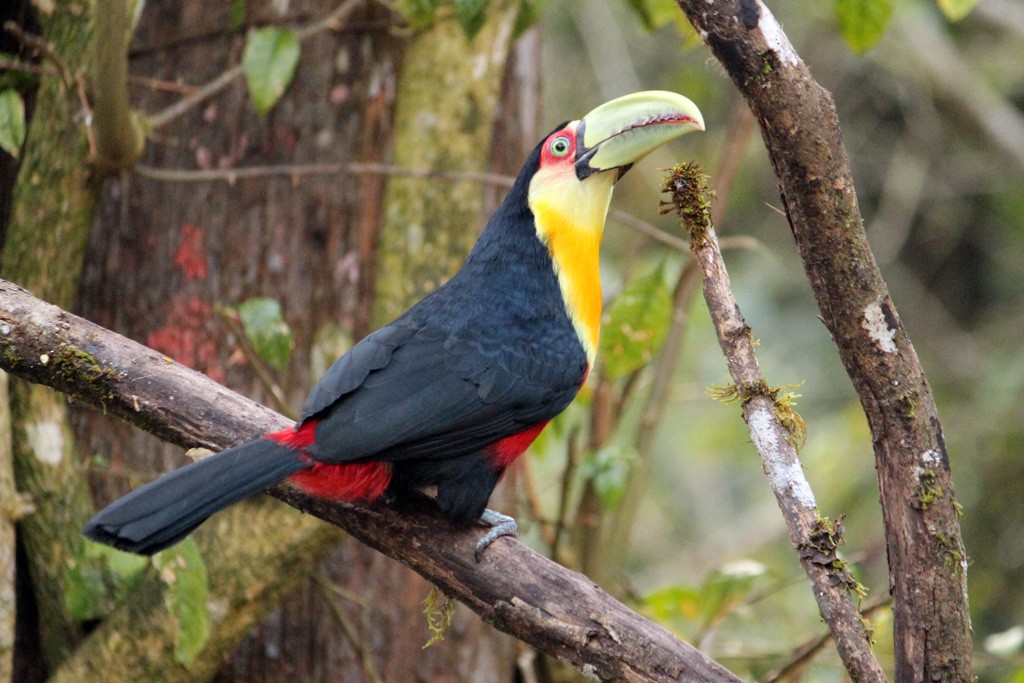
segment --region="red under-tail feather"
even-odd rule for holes
[[[389,485],[393,467],[387,462],[325,463],[317,462],[304,452],[315,443],[315,431],[318,420],[310,420],[296,429],[290,428],[269,434],[264,437],[293,450],[301,451],[303,461],[310,464],[309,468],[298,472],[289,477],[289,481],[308,494],[318,497],[349,502],[364,500],[374,500],[380,497]]]

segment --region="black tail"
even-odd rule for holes
[[[83,533],[93,540],[133,553],[150,555],[180,541],[212,514],[248,496],[261,491],[310,465],[299,452],[282,446],[265,437],[224,451],[176,470],[135,490],[111,504],[93,517],[85,527]]]

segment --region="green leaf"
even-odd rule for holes
[[[175,658],[179,663],[188,664],[194,661],[209,637],[210,619],[207,604],[208,588],[207,569],[197,545],[190,537],[184,541],[153,556],[152,560],[161,580],[166,585],[164,600],[166,606],[176,620],[177,630],[175,637]]]
[[[698,589],[682,586],[669,586],[649,594],[644,600],[644,606],[659,623],[668,623],[680,618],[689,621],[697,619],[700,614],[700,594]]]
[[[247,338],[261,359],[278,371],[283,371],[287,366],[294,344],[293,336],[289,327],[283,317],[280,305],[276,300],[266,297],[248,299],[237,309]]]
[[[265,116],[281,97],[292,80],[300,54],[300,45],[295,35],[289,30],[278,27],[267,27],[252,31],[247,40],[242,59],[242,68],[245,75],[250,96],[260,116]]]
[[[583,463],[583,474],[593,482],[593,486],[605,509],[614,509],[622,499],[628,479],[631,468],[637,457],[636,451],[632,446],[626,445],[611,444],[589,454]]]
[[[706,630],[732,614],[740,607],[749,603],[759,587],[765,585],[767,572],[763,564],[750,560],[739,560],[727,564],[712,572],[699,587],[670,586],[651,593],[644,600],[645,610],[661,623],[684,627],[692,635]]]
[[[398,12],[401,17],[415,29],[424,29],[431,25],[434,20],[437,10],[441,4],[441,0],[393,0],[393,2],[387,3],[388,7]]]
[[[25,110],[23,101],[19,93],[13,89],[4,89],[0,94],[0,148],[17,159],[25,136]]]
[[[228,30],[234,31],[240,28],[244,25],[248,3],[248,0],[231,0],[228,13]]]
[[[766,575],[766,568],[762,564],[752,560],[740,560],[723,565],[708,577],[700,588],[700,614],[705,624],[713,624],[734,611],[748,600],[756,583],[761,577]]]
[[[650,362],[664,341],[671,321],[672,311],[671,295],[664,282],[663,265],[651,273],[633,280],[611,306],[604,317],[600,346],[600,353],[606,375],[612,379],[624,376],[639,369]]]
[[[835,11],[841,33],[850,48],[857,53],[864,53],[875,45],[886,31],[892,16],[892,0],[836,0]]]
[[[675,22],[681,17],[685,18],[675,0],[625,0],[626,5],[636,14],[644,28],[650,31],[654,31],[664,26]]]
[[[937,0],[938,5],[949,21],[958,21],[966,17],[974,8],[977,4],[979,0]]]
[[[512,37],[514,41],[535,24],[539,22],[541,14],[550,0],[520,0],[519,4]]]
[[[72,617],[80,621],[98,619],[108,614],[125,601],[139,581],[148,562],[146,558],[114,549],[108,546],[85,540],[77,550],[75,556],[65,574],[65,603]]]
[[[452,0],[455,15],[467,37],[473,39],[482,27],[485,21],[488,0]]]

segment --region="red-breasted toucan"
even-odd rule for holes
[[[178,542],[214,512],[285,479],[312,494],[351,502],[433,487],[440,510],[455,522],[468,523],[481,519],[493,526],[477,545],[477,553],[497,537],[515,532],[514,521],[485,507],[502,473],[574,398],[595,362],[602,302],[599,272],[599,248],[613,186],[632,164],[666,141],[704,127],[700,111],[689,99],[671,92],[649,91],[627,95],[601,105],[581,119],[557,126],[529,155],[510,192],[489,222],[459,273],[388,325],[365,337],[331,367],[308,396],[298,424],[180,468],[132,492],[100,511],[84,528],[88,537],[127,551],[148,555]]]

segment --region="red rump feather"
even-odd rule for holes
[[[496,467],[503,468],[509,465],[529,447],[546,425],[548,421],[543,421],[519,433],[496,442],[489,450],[491,461]]]
[[[313,460],[303,452],[315,443],[316,419],[302,424],[298,429],[288,428],[265,436],[288,449],[303,451],[302,455],[312,466],[289,477],[289,481],[308,494],[318,497],[349,502],[360,500],[376,500],[386,491],[392,475],[392,465],[387,462],[324,463]]]
[[[380,497],[388,487],[392,473],[391,463],[377,461],[356,463],[330,464],[315,462],[311,468],[297,473],[289,477],[290,481],[305,492],[316,497],[351,502],[361,500],[374,500]]]
[[[268,434],[264,437],[272,440],[285,447],[295,450],[304,450],[315,443],[315,430],[318,420],[311,420],[306,422],[296,429],[291,427],[272,433]]]

